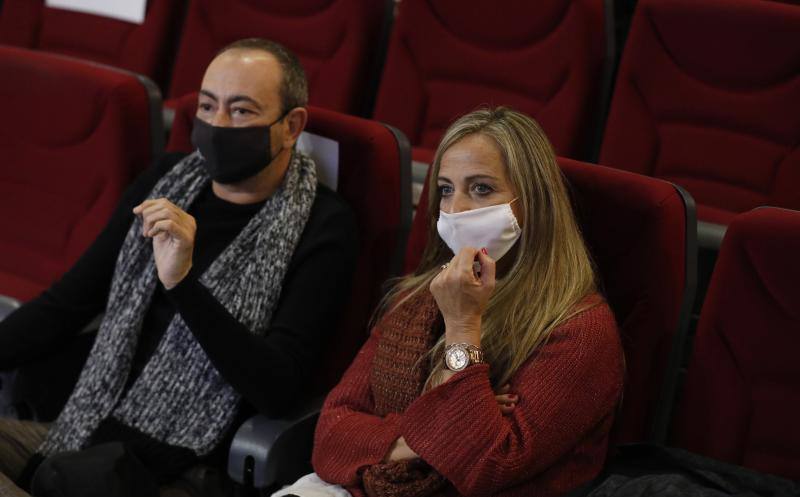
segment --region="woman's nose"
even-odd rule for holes
[[[473,208],[471,199],[465,195],[457,193],[453,195],[452,200],[450,207],[451,208],[450,213],[453,214],[470,210]]]

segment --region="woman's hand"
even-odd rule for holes
[[[500,388],[495,396],[495,398],[502,414],[506,416],[510,415],[513,411],[519,399],[517,395],[510,393],[510,385],[507,384]]]
[[[447,344],[456,343],[469,343],[480,347],[480,333],[481,317],[495,286],[495,262],[484,250],[479,250],[465,246],[431,282],[430,289],[443,316],[445,323],[445,339]],[[480,273],[476,274],[472,264],[477,260],[480,264]]]
[[[141,217],[143,222],[143,236],[153,239],[153,251],[159,278],[165,288],[170,289],[179,283],[188,273],[192,266],[192,258],[196,229],[196,223],[194,218],[165,198],[146,200],[133,209],[133,213]]]
[[[393,444],[383,461],[384,463],[402,460],[413,459],[420,457],[406,444],[405,440],[401,435]]]

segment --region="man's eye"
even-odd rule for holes
[[[439,195],[442,196],[447,196],[451,194],[453,189],[451,185],[444,184],[438,186]]]
[[[481,195],[487,195],[493,192],[494,190],[492,187],[486,184],[482,183],[478,183],[473,185],[472,189],[476,194]]]
[[[241,108],[235,108],[234,110],[233,108],[233,113],[239,115],[247,115],[251,113],[251,111],[247,109]]]
[[[199,110],[206,112],[210,111],[212,107],[211,104],[205,103],[200,103],[198,106]]]

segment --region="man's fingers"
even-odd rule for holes
[[[160,203],[161,199],[149,199],[144,201],[135,207],[134,207],[133,211],[135,214],[139,214],[144,211],[147,207]]]
[[[178,210],[182,210],[166,198],[160,198],[158,199],[149,199],[144,201],[138,205],[133,208],[133,213],[139,215],[149,208],[158,207],[158,206],[167,207],[172,207]]]
[[[170,219],[164,219],[153,224],[146,234],[147,237],[154,237],[160,233],[166,233],[181,240],[188,240],[188,235],[184,227]]]
[[[179,216],[173,211],[169,209],[160,207],[148,207],[141,213],[143,224],[143,234],[146,235],[150,232],[154,224],[162,220],[168,219],[176,222],[179,221]]]

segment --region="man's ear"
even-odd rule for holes
[[[284,135],[284,148],[288,149],[294,146],[300,134],[305,128],[308,118],[308,113],[306,108],[302,107],[296,107],[287,114],[285,118],[287,125],[285,129],[286,131]]]

